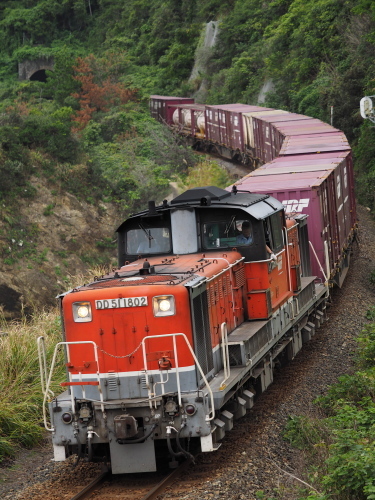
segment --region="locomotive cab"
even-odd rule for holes
[[[247,193],[231,192],[212,187],[191,189],[172,200],[169,205],[165,200],[160,207],[155,207],[154,201],[149,203],[149,210],[133,216],[122,224],[118,229],[118,253],[120,266],[143,257],[161,255],[184,255],[198,252],[227,251],[235,249],[248,261],[266,260],[270,258],[270,254],[280,252],[284,246],[283,229],[285,222],[283,206],[270,196]]]

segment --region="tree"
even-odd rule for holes
[[[121,83],[116,82],[112,75],[104,67],[103,62],[97,59],[92,54],[84,58],[79,57],[76,64],[73,68],[75,72],[74,78],[80,85],[80,91],[71,95],[78,100],[80,108],[76,113],[73,121],[76,123],[75,130],[83,130],[92,118],[95,112],[101,111],[106,113],[112,106],[118,106],[136,98],[136,89],[126,89]]]

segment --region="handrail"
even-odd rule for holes
[[[146,382],[148,393],[150,408],[152,408],[152,404],[153,396],[155,396],[151,391],[149,382],[149,378],[147,370],[147,361],[145,341],[154,338],[161,339],[159,338],[174,337],[173,345],[176,368],[176,378],[178,397],[179,403],[181,406],[181,390],[179,376],[179,370],[177,353],[176,342],[176,337],[179,336],[183,337],[189,350],[200,373],[209,393],[211,402],[211,408],[206,416],[206,422],[214,419],[215,412],[214,409],[214,401],[212,389],[211,389],[203,371],[195,354],[188,339],[184,333],[174,333],[170,334],[147,336],[143,338],[142,343],[143,356],[144,362],[144,366]]]
[[[39,337],[37,341],[41,376],[42,382],[41,382],[43,394],[44,392],[43,403],[43,415],[44,425],[47,431],[54,432],[55,428],[53,426],[48,424],[46,414],[46,406],[48,395],[53,393],[50,388],[53,373],[55,366],[58,350],[61,345],[91,344],[94,349],[94,353],[97,369],[96,375],[98,380],[98,388],[100,396],[101,406],[102,411],[104,414],[104,401],[100,381],[99,367],[97,349],[96,343],[92,341],[60,342],[55,345],[55,347],[50,368],[49,375],[47,378],[47,369],[44,344],[44,337]],[[75,413],[74,396],[73,389],[71,390],[72,410],[73,414]],[[67,361],[70,362],[69,350],[67,348]],[[72,383],[72,376],[69,372],[69,382]],[[84,383],[81,379],[82,384],[78,384],[83,387]],[[80,379],[82,374],[80,372]]]
[[[327,283],[326,287],[328,284],[328,279],[325,273],[321,264],[311,241],[309,241],[309,244],[312,250],[317,262],[320,269],[322,273],[325,280],[325,284]]]
[[[259,263],[272,262],[275,260],[271,258],[267,259],[251,261],[247,261],[246,263]],[[286,252],[285,248],[281,248],[283,249],[279,251],[280,252],[274,254],[275,256],[276,257],[277,257],[283,253]]]
[[[292,286],[291,271],[291,262],[289,248],[288,229],[284,226],[285,240],[286,251],[287,261],[287,268],[288,274],[287,272],[288,280],[288,291],[293,292]]]
[[[224,390],[226,387],[225,381],[226,382],[230,376],[230,371],[229,352],[228,337],[227,326],[225,322],[224,321],[221,325],[222,348],[223,363],[224,373],[224,378],[220,386],[220,390]]]
[[[44,336],[41,336],[37,338],[37,343],[38,355],[39,361],[40,375],[42,390],[43,394],[45,393],[45,389],[47,378],[47,363],[46,358],[45,345]],[[52,396],[54,395],[53,391],[49,391]]]
[[[47,389],[47,365],[45,349],[45,343],[44,338],[45,337],[41,336],[37,338],[37,345],[39,362],[41,385],[43,396],[43,403],[42,407],[43,415],[43,420],[46,430],[51,431],[55,430],[51,425],[51,429],[48,425],[46,413],[46,401],[48,396],[48,392],[53,398],[54,394],[52,390]]]

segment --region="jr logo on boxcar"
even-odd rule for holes
[[[298,213],[303,211],[303,209],[308,207],[309,205],[309,199],[302,199],[298,200],[286,200],[282,201],[283,206],[284,205],[286,213]]]

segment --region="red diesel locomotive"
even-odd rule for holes
[[[325,319],[331,274],[342,261],[343,251],[348,256],[356,225],[349,225],[341,254],[317,253],[309,235],[315,228],[309,225],[309,216],[297,210],[286,215],[284,206],[274,195],[251,192],[250,177],[225,190],[213,186],[191,189],[158,207],[150,201],[148,209],[130,217],[118,229],[119,269],[60,296],[64,338],[56,347],[54,358],[47,370],[42,337],[38,341],[43,390],[49,405],[50,420],[45,416],[45,427],[52,432],[55,460],[64,460],[73,453],[86,459],[111,461],[113,474],[156,470],[157,463],[155,450],[157,443],[166,443],[173,464],[178,458],[189,456],[189,441],[199,442],[202,452],[214,451],[236,418],[243,416],[254,403],[254,395],[265,390],[272,381],[274,365],[281,359],[292,359]],[[60,384],[67,389],[56,397],[49,389],[59,347],[65,350],[67,381]],[[311,263],[326,257],[323,280],[311,273]],[[324,235],[318,226],[324,248]],[[352,178],[348,169],[347,180]]]

